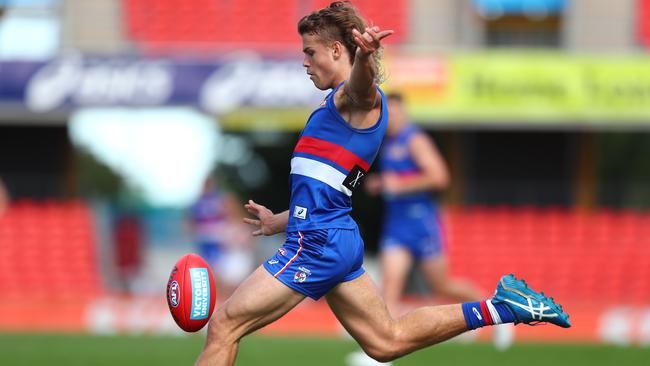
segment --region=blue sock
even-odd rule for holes
[[[506,323],[514,323],[516,319],[513,313],[506,304],[500,303],[492,303],[490,299],[485,301],[463,303],[462,308],[466,323],[469,330],[476,329],[485,326]]]

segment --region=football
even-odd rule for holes
[[[205,326],[209,321],[215,307],[216,291],[212,270],[205,260],[198,255],[189,253],[183,256],[177,261],[170,274],[167,286],[167,301],[172,317],[180,328],[187,332],[196,332]]]

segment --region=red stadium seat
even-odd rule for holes
[[[0,265],[2,269],[0,277],[0,294],[19,299],[23,298],[56,299],[62,297],[77,298],[99,293],[102,289],[98,280],[98,270],[96,262],[90,210],[80,202],[60,202],[52,201],[42,202],[23,201],[13,204],[0,221]]]
[[[296,48],[300,41],[296,33],[296,25],[301,16],[330,3],[330,1],[272,0],[258,0],[253,6],[249,1],[243,0],[216,1],[206,0],[182,1],[178,0],[123,0],[126,34],[143,49],[160,50],[198,49],[203,50],[246,47],[264,50],[282,48]],[[407,2],[403,0],[359,0],[354,3],[365,15],[369,23],[396,30],[395,35],[387,39],[387,43],[398,42],[405,37],[407,9]]]
[[[453,274],[472,279],[487,292],[493,291],[494,281],[499,275],[511,272],[523,277],[554,295],[568,300],[631,303],[650,303],[650,229],[650,213],[604,211],[595,213],[585,213],[555,208],[550,209],[498,207],[494,208],[476,207],[472,208],[451,208],[446,217],[450,265]]]

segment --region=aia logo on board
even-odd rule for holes
[[[175,308],[179,305],[180,301],[180,299],[179,286],[177,281],[172,281],[169,288],[168,297],[169,302],[171,306]]]

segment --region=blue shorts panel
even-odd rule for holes
[[[425,220],[394,222],[385,222],[380,245],[380,250],[385,250],[391,247],[400,247],[408,249],[416,261],[424,260],[437,257],[444,253],[444,244],[442,227],[437,217],[435,216]]]
[[[324,229],[287,233],[287,239],[280,249],[276,253],[263,263],[264,268],[272,275],[287,286],[315,300],[320,298],[341,282],[351,281],[366,272],[362,268],[364,247],[363,241],[357,228],[353,229]]]

